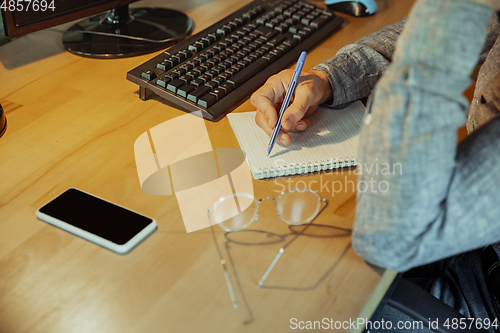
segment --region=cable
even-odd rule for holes
[[[140,41],[155,43],[160,43],[160,44],[164,43],[173,42],[184,38],[190,34],[186,33],[181,36],[177,37],[170,38],[162,40],[157,40],[140,37],[131,36],[118,34],[115,34],[103,32],[92,31],[78,30],[71,30],[65,31],[52,28],[50,28],[46,30],[48,30],[61,33],[84,33],[100,35],[104,36],[122,38]]]

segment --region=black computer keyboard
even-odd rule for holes
[[[232,110],[250,94],[262,85],[269,77],[296,62],[301,52],[309,49],[341,26],[343,19],[328,11],[306,2],[295,0],[256,0],[202,31],[186,39],[127,73],[127,79],[139,85],[139,97],[144,100],[152,92],[190,112],[201,110],[205,119],[217,121]]]

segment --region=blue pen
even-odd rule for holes
[[[295,89],[306,58],[307,52],[303,51],[300,56],[295,68],[290,85],[287,91],[279,113],[278,119],[276,125],[273,130],[268,146],[268,156],[269,156],[275,144],[279,131],[281,128],[281,123],[283,115],[289,104]]]

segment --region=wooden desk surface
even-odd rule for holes
[[[288,249],[266,282],[267,288],[259,288],[255,285],[283,242],[274,243],[250,233],[235,234],[229,239],[217,227],[217,238],[231,264],[230,269],[240,306],[236,311],[232,306],[209,229],[186,234],[175,196],[152,196],[141,191],[135,166],[133,145],[138,136],[155,125],[185,113],[155,100],[141,101],[135,94],[138,87],[125,79],[126,72],[154,56],[150,55],[118,60],[96,60],[77,57],[64,51],[58,32],[42,31],[20,38],[0,47],[0,100],[8,119],[7,133],[0,140],[0,332],[273,332],[290,331],[291,319],[306,321],[329,319],[336,321],[354,320],[381,278],[350,247],[350,231],[354,219],[355,193],[352,189],[331,195],[334,181],[345,183],[357,180],[353,172],[343,171],[272,180],[254,180],[255,195],[260,197],[274,194],[285,186],[294,186],[300,181],[310,185],[331,203],[315,222],[323,227],[312,228],[307,236],[301,236]],[[35,216],[36,209],[69,187],[77,187],[155,218],[158,222],[158,230],[129,254],[119,255],[40,221]],[[378,0],[379,12],[370,18],[348,18],[350,23],[308,54],[305,70],[334,55],[339,48],[407,15],[413,0]],[[215,22],[249,0],[199,1],[182,2],[196,23],[197,31]],[[225,118],[217,123],[205,122],[214,147],[239,147],[228,122]],[[273,215],[275,210],[265,203],[260,218],[251,228],[290,237],[290,229]],[[248,100],[237,111],[253,110]]]

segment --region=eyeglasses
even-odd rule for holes
[[[281,193],[277,199],[270,197],[265,197],[257,201],[253,195],[245,193],[235,193],[219,198],[208,211],[208,215],[211,225],[213,238],[220,258],[220,262],[223,268],[226,281],[235,310],[239,307],[231,280],[227,269],[226,262],[218,245],[213,227],[216,223],[223,229],[229,232],[234,232],[242,230],[246,228],[259,218],[258,212],[260,205],[263,200],[273,200],[279,218],[288,224],[293,225],[303,225],[309,223],[279,250],[277,254],[259,281],[257,286],[261,287],[269,274],[283,253],[286,247],[290,245],[293,241],[305,231],[310,224],[323,210],[328,205],[328,201],[320,197],[317,192],[307,189],[296,188]]]

